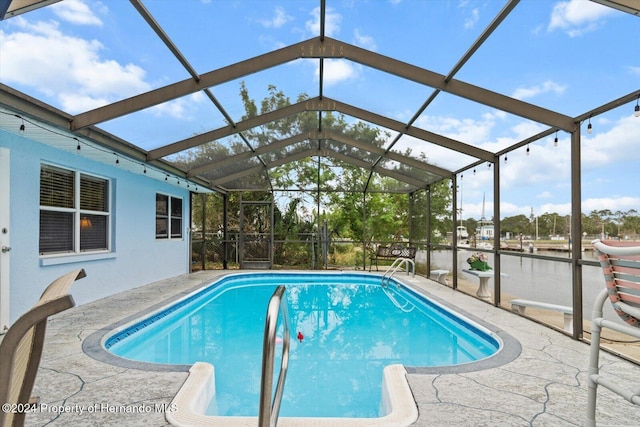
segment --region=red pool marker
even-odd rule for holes
[[[297,335],[297,340],[298,338],[299,342],[302,342],[304,338],[304,335],[299,331]]]

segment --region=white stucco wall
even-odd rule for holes
[[[119,292],[166,278],[187,273],[189,268],[189,246],[188,232],[190,207],[188,190],[123,170],[117,167],[92,161],[74,153],[68,153],[0,130],[0,146],[10,149],[10,226],[11,230],[10,275],[10,318],[12,323],[35,303],[46,286],[57,277],[69,271],[80,268],[86,269],[87,277],[74,284],[71,292],[77,304],[82,304]],[[39,256],[39,190],[40,168],[42,162],[50,163],[61,167],[89,173],[111,179],[112,249],[111,254],[66,255],[53,258]],[[183,239],[157,240],[155,236],[155,198],[158,192],[183,199]]]

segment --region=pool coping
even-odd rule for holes
[[[214,368],[210,363],[197,362],[193,365],[175,364],[157,364],[126,359],[109,352],[104,346],[105,341],[117,331],[128,328],[141,318],[148,317],[189,296],[212,283],[231,275],[246,274],[233,272],[219,275],[212,281],[204,281],[188,289],[179,292],[161,302],[150,306],[120,320],[93,332],[82,343],[82,349],[85,354],[98,361],[120,367],[145,371],[168,372],[189,372],[188,376],[170,404],[178,410],[166,412],[166,418],[172,425],[195,426],[225,426],[234,427],[255,426],[258,417],[209,416],[203,415],[209,401],[215,394]],[[307,426],[328,427],[332,426],[349,427],[374,426],[410,426],[418,417],[416,402],[407,379],[407,374],[447,374],[479,371],[499,367],[516,359],[520,354],[522,349],[519,341],[498,327],[436,296],[419,286],[395,276],[394,279],[421,296],[432,300],[495,335],[501,342],[501,348],[496,354],[484,359],[464,364],[430,367],[415,367],[399,365],[388,365],[383,372],[382,395],[387,415],[375,418],[318,418],[280,417],[281,426]],[[276,274],[297,274],[292,272],[272,272]],[[368,276],[372,273],[347,273]],[[400,368],[387,369],[395,366]]]

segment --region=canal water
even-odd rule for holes
[[[535,254],[558,257],[559,261],[554,261],[518,256],[518,252],[511,255],[501,254],[501,272],[509,276],[501,279],[502,300],[507,301],[514,298],[520,298],[537,301],[568,306],[572,306],[572,270],[571,263],[565,261],[569,258],[569,253],[563,252],[550,252],[540,251]],[[600,267],[582,266],[583,290],[583,315],[584,319],[590,319],[594,301],[598,294],[606,286]],[[463,249],[458,251],[458,277],[478,284],[478,278],[463,273],[462,269],[470,268],[466,260],[474,250]],[[432,268],[441,268],[451,270],[451,251],[433,251],[431,256]],[[605,303],[605,317],[615,320],[619,320],[609,305]],[[584,251],[582,257],[586,260],[596,260],[592,251]],[[419,261],[426,261],[426,254],[423,252],[417,256]],[[493,255],[488,253],[490,265],[494,265]]]

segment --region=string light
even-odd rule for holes
[[[636,117],[640,117],[640,95],[639,93],[636,105],[634,109],[634,116]]]
[[[530,154],[530,148],[528,144],[526,150],[526,155],[529,156]]]
[[[487,162],[487,166],[490,170],[491,166],[491,162]]]
[[[476,170],[474,167],[473,171],[474,177],[476,174]]]
[[[506,164],[508,160],[507,155],[506,153],[504,159],[505,164]]]
[[[31,126],[61,137],[73,140],[76,142],[76,152],[80,152],[83,145],[91,151],[89,152],[98,151],[116,156],[115,164],[120,165],[119,155],[115,152],[91,144],[85,141],[82,141],[77,137],[55,131],[38,123],[25,118],[18,114],[3,112],[5,111],[0,111],[2,115],[12,116],[21,120],[21,123],[19,127],[20,132],[24,132],[26,129],[26,123],[29,123]],[[124,159],[143,167],[143,174],[148,175],[147,173],[146,164],[137,162],[129,159],[125,157]],[[168,180],[169,175],[165,173],[165,181]],[[198,187],[196,187],[196,191],[198,191]]]
[[[592,132],[592,126],[590,120],[591,116],[589,116],[587,130],[588,134],[591,134]]]
[[[557,148],[558,144],[558,131],[556,131],[555,136],[554,142],[554,146],[556,146]]]

